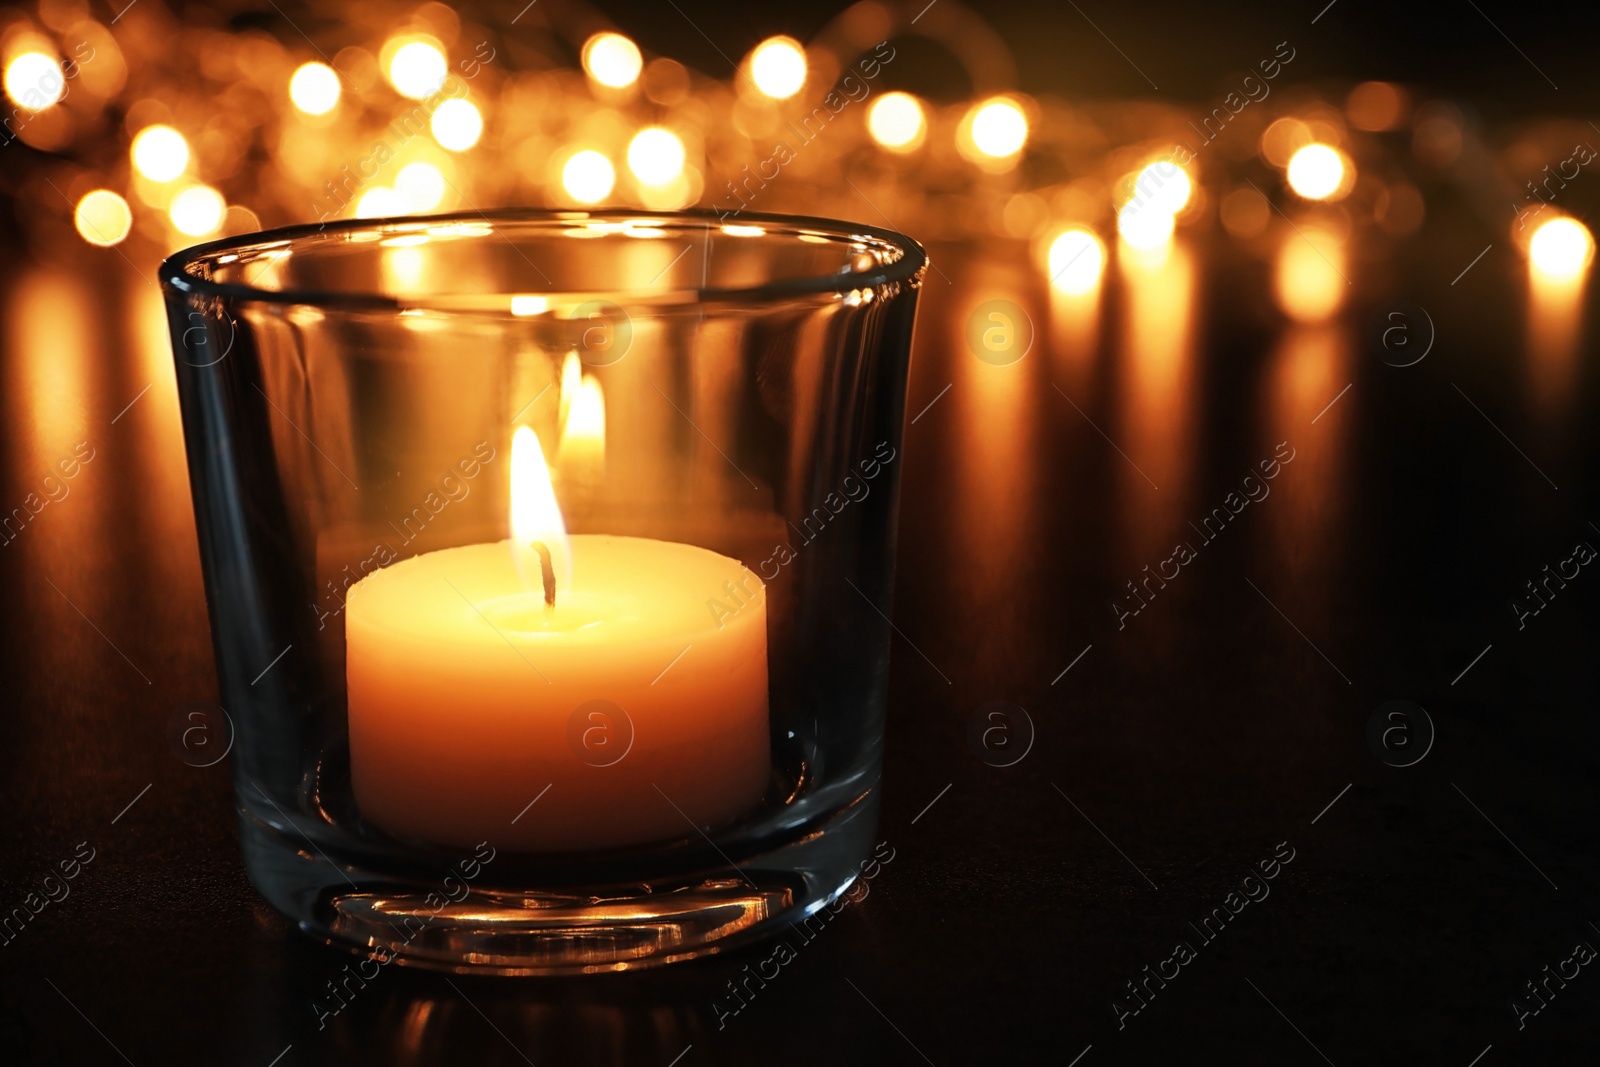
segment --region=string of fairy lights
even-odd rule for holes
[[[187,26],[152,0],[102,23],[82,0],[40,0],[35,8],[0,8],[0,60],[10,117],[0,122],[0,153],[33,150],[24,167],[7,161],[5,191],[41,209],[42,226],[67,218],[84,243],[108,248],[133,239],[170,251],[199,240],[281,224],[351,217],[376,218],[505,204],[674,210],[699,205],[726,215],[783,210],[862,217],[927,237],[998,236],[1029,241],[1055,288],[1082,293],[1098,283],[1113,240],[1136,252],[1163,249],[1183,229],[1218,224],[1236,241],[1259,241],[1289,216],[1341,239],[1360,226],[1397,238],[1417,230],[1425,211],[1418,185],[1458,169],[1476,134],[1459,110],[1385,82],[1362,83],[1335,102],[1315,89],[1279,89],[1271,102],[1199,110],[1148,102],[1080,104],[1003,89],[947,104],[895,88],[894,41],[914,32],[952,43],[977,18],[951,0],[916,23],[911,8],[876,0],[855,4],[809,44],[781,35],[756,44],[723,80],[694,73],[670,57],[647,57],[632,39],[609,28],[520,27],[542,41],[532,48],[500,27],[477,26],[441,2],[423,3],[390,29],[370,25],[376,15],[351,6],[343,37],[361,39],[326,52],[303,35]],[[1587,226],[1540,196],[1537,225],[1517,225],[1512,238],[1540,268],[1564,277],[1586,272],[1596,247]],[[1521,191],[1516,168],[1537,157],[1525,143],[1496,157],[1497,195]],[[994,72],[967,70],[973,85],[996,82]],[[1268,188],[1248,176],[1264,164]]]

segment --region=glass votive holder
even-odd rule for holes
[[[463,972],[542,974],[629,969],[711,953],[799,922],[840,894],[870,861],[877,817],[904,397],[914,309],[927,257],[913,240],[871,227],[806,218],[747,216],[728,226],[711,214],[512,211],[302,227],[217,241],[176,254],[162,265],[222,703],[234,726],[233,775],[246,869],[261,894],[307,933],[405,963]]]

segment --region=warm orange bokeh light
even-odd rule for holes
[[[1019,106],[1009,99],[999,98],[980,104],[970,115],[970,139],[973,147],[983,156],[995,159],[1002,159],[1018,154],[1027,142],[1029,134],[1028,120]]]
[[[924,139],[926,128],[926,118],[921,102],[910,94],[896,91],[884,94],[875,100],[868,110],[868,130],[873,139],[884,147],[896,152],[909,152],[920,146]]]
[[[1595,242],[1588,228],[1576,220],[1569,218],[1558,218],[1545,223],[1535,232],[1529,247],[1530,261],[1537,272],[1551,279],[1570,279],[1580,276],[1588,267],[1595,256]]]
[[[633,84],[638,78],[643,67],[642,57],[636,43],[621,34],[607,32],[591,36],[582,49],[582,64],[589,77],[603,85],[613,88],[623,88]]]
[[[131,209],[124,197],[111,190],[97,189],[83,196],[76,206],[74,214],[75,226],[81,237],[90,244],[105,247],[114,246],[126,238],[131,229],[132,221]]]
[[[795,95],[805,83],[808,67],[803,45],[790,37],[774,37],[763,42],[752,51],[749,62],[751,76],[757,87],[764,94],[775,99],[786,99]]]
[[[1061,292],[1077,295],[1089,292],[1099,285],[1105,262],[1104,245],[1094,233],[1082,228],[1074,228],[1061,233],[1051,244],[1048,254],[1048,270],[1051,284]]]
[[[1338,150],[1326,144],[1314,143],[1297,150],[1290,159],[1287,170],[1287,177],[1290,187],[1301,197],[1314,200],[1337,199],[1351,184],[1351,168]]]
[[[1288,236],[1278,251],[1274,281],[1274,294],[1280,308],[1291,318],[1300,322],[1316,322],[1329,318],[1341,308],[1347,297],[1350,284],[1343,272],[1345,255],[1343,242],[1336,236],[1320,229],[1303,228],[1301,232]]]

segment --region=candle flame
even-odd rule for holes
[[[529,588],[541,588],[540,565],[532,546],[534,542],[543,543],[550,551],[557,589],[571,589],[571,550],[562,515],[553,490],[550,473],[537,437],[529,427],[521,426],[515,430],[512,441],[510,467],[510,519],[513,548],[519,568]]]

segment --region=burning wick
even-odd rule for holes
[[[540,541],[534,541],[529,544],[539,554],[545,603],[548,608],[553,608],[555,604],[556,590],[553,566],[551,554],[545,543]]]

